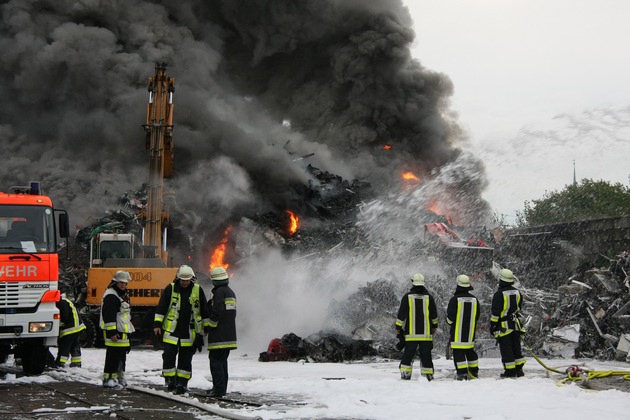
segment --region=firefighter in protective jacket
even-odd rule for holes
[[[491,316],[490,329],[499,344],[502,362],[505,370],[500,376],[503,377],[520,377],[524,376],[523,367],[526,361],[522,354],[521,343],[521,334],[525,332],[519,317],[521,309],[522,300],[522,296],[518,289],[514,288],[514,276],[511,270],[507,269],[501,269],[499,275],[499,280],[498,289],[493,296],[491,311]]]
[[[465,275],[459,275],[456,279],[456,289],[454,294],[449,301],[447,308],[447,323],[451,326],[450,335],[450,345],[452,350],[453,358],[456,370],[456,380],[476,379],[478,376],[478,356],[474,348],[475,344],[475,336],[476,328],[480,314],[478,299],[469,292],[474,289],[470,283],[470,278]]]
[[[421,373],[429,381],[433,380],[434,369],[431,352],[433,348],[433,334],[437,328],[438,323],[436,303],[425,287],[425,277],[420,273],[415,273],[411,279],[412,287],[410,291],[403,296],[399,309],[396,322],[396,329],[398,333],[404,333],[405,339],[405,346],[400,365],[401,378],[407,380],[411,379],[413,359],[417,350],[419,352],[421,365]]]
[[[216,267],[211,270],[211,279],[213,284],[212,297],[209,303],[210,309],[210,331],[208,335],[208,347],[213,388],[208,391],[209,396],[220,397],[226,394],[228,379],[228,358],[231,350],[237,348],[236,324],[236,296],[234,292],[229,286],[229,278],[225,269],[221,267]]]
[[[193,281],[195,277],[193,269],[187,265],[183,265],[178,269],[175,280],[166,287],[161,295],[154,317],[154,332],[158,337],[161,333],[164,348],[162,373],[168,390],[180,394],[187,392],[187,385],[192,375],[192,360],[195,350],[201,351],[203,347],[204,327],[208,328],[209,320],[206,299],[203,289]]]
[[[80,332],[87,328],[82,322],[74,305],[64,294],[56,304],[60,312],[60,328],[58,340],[58,353],[55,362],[56,367],[64,367],[70,355],[72,353],[70,367],[80,367],[82,362],[79,341]]]
[[[127,385],[124,375],[126,368],[126,356],[130,349],[130,334],[136,330],[131,322],[131,313],[130,299],[127,290],[128,282],[132,279],[127,271],[118,270],[105,291],[102,300],[100,320],[100,326],[104,334],[106,353],[103,380],[103,386],[107,388],[121,388]]]

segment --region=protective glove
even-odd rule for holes
[[[405,348],[405,337],[403,333],[401,332],[399,332],[396,336],[396,337],[398,340],[398,341],[395,345],[396,350],[400,351]]]
[[[197,352],[201,352],[203,348],[204,344],[203,335],[199,334],[198,334],[195,339],[194,346],[196,348]]]

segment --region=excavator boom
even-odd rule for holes
[[[164,245],[163,232],[168,224],[169,214],[164,202],[163,180],[172,176],[174,151],[172,134],[173,128],[173,116],[174,106],[173,102],[174,84],[174,79],[167,76],[166,63],[156,64],[155,75],[150,77],[148,86],[149,96],[146,121],[144,125],[146,136],[146,146],[150,156],[148,194],[148,198],[145,216],[143,221],[145,229],[144,250],[144,258],[159,258],[167,264],[168,255]]]

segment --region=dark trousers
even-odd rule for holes
[[[454,364],[458,375],[467,374],[470,370],[470,374],[475,377],[478,377],[478,373],[479,369],[478,364],[478,356],[473,347],[469,349],[452,349]]]
[[[79,342],[79,333],[75,333],[67,335],[58,338],[58,353],[56,359],[57,362],[64,364],[68,361],[68,358],[72,351],[73,360],[76,356],[80,359],[81,356]],[[75,347],[79,349],[78,355],[74,353],[76,353]]]
[[[123,347],[106,346],[106,352],[104,372],[104,377],[108,378],[110,377],[115,379],[118,378],[118,371],[124,373],[126,368],[126,357],[129,346]]]
[[[523,365],[526,363],[522,353],[521,344],[521,333],[517,331],[514,331],[509,334],[501,337],[498,340],[501,355],[501,359],[506,372],[511,376],[513,371],[515,376],[517,370],[522,370]]]
[[[433,347],[433,341],[406,341],[403,355],[401,361],[401,365],[412,366],[415,354],[418,352],[420,357],[421,369],[422,374],[434,374],[434,367],[431,354]]]
[[[228,381],[228,358],[230,353],[230,349],[209,349],[210,370],[212,378],[214,390],[221,393],[226,393]]]
[[[71,363],[81,363],[82,355],[81,353],[80,340],[79,334],[74,334],[76,335],[76,339],[70,350],[71,358]]]
[[[170,377],[176,377],[178,383],[186,384],[192,375],[192,359],[196,349],[192,346],[182,346],[178,341],[178,344],[163,343],[163,353],[162,357],[163,361],[163,376],[167,378]]]

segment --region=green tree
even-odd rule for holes
[[[523,227],[601,218],[625,215],[630,215],[630,189],[620,183],[612,184],[606,181],[595,181],[588,179],[583,179],[579,184],[566,186],[562,191],[546,192],[542,200],[525,201],[523,211],[517,211],[516,226]]]

